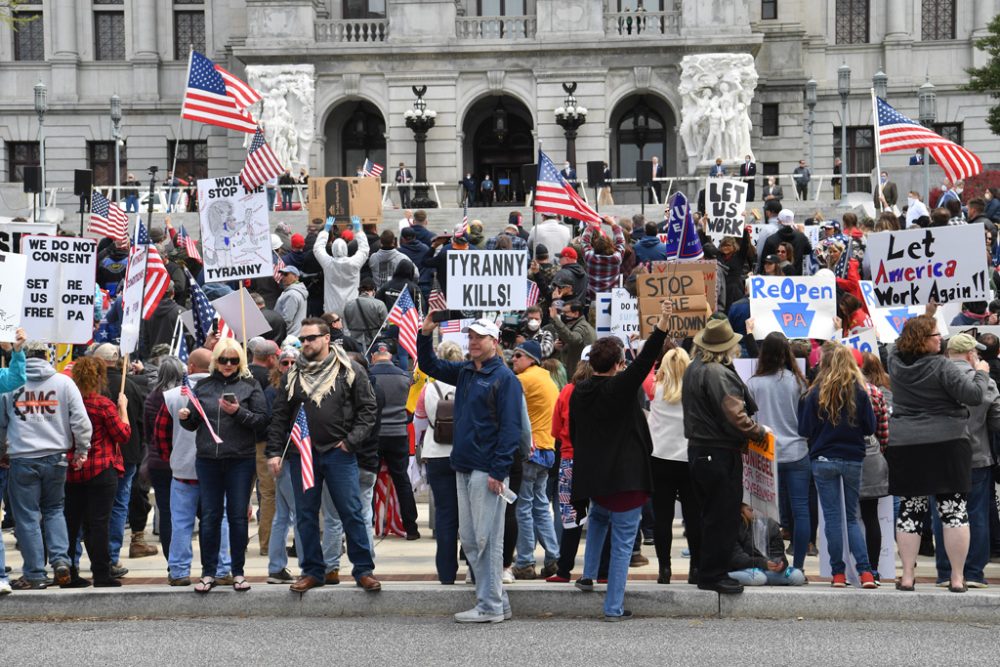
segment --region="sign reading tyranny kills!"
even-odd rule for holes
[[[708,178],[706,182],[705,198],[706,214],[706,230],[717,245],[726,236],[738,238],[743,236],[744,213],[747,201],[747,184],[736,180]]]
[[[491,251],[450,251],[447,257],[447,274],[448,278],[447,307],[452,310],[472,310],[517,311],[527,308],[527,282],[528,260],[527,253],[522,250],[495,250]]]
[[[823,276],[793,277],[754,276],[750,277],[750,298],[751,316],[755,319],[754,336],[759,339],[774,331],[784,333],[787,338],[807,338],[830,339],[835,331],[833,319],[836,314],[835,279],[833,274]]]

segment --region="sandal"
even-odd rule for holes
[[[239,592],[244,592],[250,590],[251,587],[249,582],[242,575],[234,577],[233,585],[233,590]]]
[[[203,577],[194,585],[194,591],[198,593],[205,594],[209,592],[218,585],[213,577]]]

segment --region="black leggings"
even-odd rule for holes
[[[865,537],[869,562],[873,572],[877,572],[881,553],[882,535],[878,515],[879,498],[860,499],[860,512],[865,531]]]
[[[513,563],[518,534],[516,511],[516,503],[506,504],[503,546],[503,565],[505,569],[511,567]],[[519,493],[522,479],[522,465],[519,452],[515,452],[514,461],[509,473],[508,487],[515,493]]]

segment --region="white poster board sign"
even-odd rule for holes
[[[527,308],[527,286],[528,256],[523,250],[493,250],[485,251],[449,252],[447,258],[447,307],[452,310],[519,311]]]
[[[27,235],[56,235],[58,225],[49,223],[4,222],[0,222],[0,252],[17,253],[22,251],[21,237]]]
[[[206,282],[221,282],[237,279],[273,276],[273,265],[266,195],[263,186],[248,193],[237,176],[213,179],[202,179],[198,181],[198,198],[201,227],[202,252]]]
[[[462,350],[463,354],[468,354],[468,334],[461,332],[475,320],[471,319],[462,319],[460,320],[451,320],[441,323],[440,328],[441,337],[442,341],[451,341],[459,345]]]
[[[144,288],[146,263],[148,258],[148,246],[140,244],[132,247],[130,251],[129,262],[123,289],[122,306],[123,311],[120,341],[121,354],[130,354],[136,350],[138,342],[139,332],[142,316],[142,300]]]
[[[853,334],[845,337],[839,336],[835,336],[833,339],[850,348],[856,349],[863,353],[869,353],[878,354],[878,342],[875,330],[871,328],[860,330]]]
[[[748,185],[741,181],[723,178],[710,178],[706,180],[705,197],[706,216],[704,220],[705,228],[712,240],[717,244],[726,236],[734,237],[738,239],[743,235],[744,216],[747,200]]]
[[[253,337],[262,335],[271,331],[271,327],[246,290],[242,289],[232,292],[211,302],[216,311],[234,333],[238,341],[244,341],[242,318],[245,317],[247,327],[246,340]],[[242,315],[240,301],[241,294],[243,301]]]
[[[611,335],[611,318],[612,296],[611,292],[602,292],[596,294],[596,301],[597,305],[596,314],[596,324],[595,329],[597,338],[599,338]]]
[[[0,252],[0,275],[4,276],[0,283],[0,342],[15,342],[15,334],[17,329],[21,324],[27,260],[23,254]]]
[[[873,570],[877,570],[882,581],[895,579],[895,529],[893,499],[890,495],[878,499],[878,518],[881,535],[881,546],[878,563],[870,563]],[[846,566],[845,574],[850,585],[861,587],[856,567],[856,563],[850,550],[847,531],[846,515],[843,502],[843,492],[841,488],[841,500],[839,508],[843,550],[842,558]],[[819,518],[817,532],[817,546],[820,562],[820,577],[832,577],[828,543],[825,532],[825,519],[822,502],[818,500]],[[863,532],[865,527],[858,516]]]
[[[889,344],[895,341],[901,333],[905,322],[913,317],[924,314],[925,306],[907,306],[888,308],[879,307],[874,292],[872,281],[859,281],[861,291],[869,311],[879,341]],[[938,323],[938,330],[943,334],[949,330],[943,310],[939,308],[934,315]]]
[[[637,299],[629,294],[628,290],[621,288],[614,288],[611,293],[612,297],[610,313],[610,334],[618,337],[628,348],[632,334],[639,335],[640,331],[640,323]]]
[[[25,235],[22,239],[22,252],[26,258],[22,322],[28,338],[53,343],[85,344],[93,338],[95,295],[96,255],[97,242],[92,239],[68,237]]]
[[[831,339],[835,332],[833,319],[836,314],[835,277],[831,274],[818,276],[751,276],[749,280],[751,316],[755,319],[754,336],[760,340],[773,331],[781,332],[790,339],[804,338]]]
[[[984,244],[984,228],[982,224],[971,224],[944,227],[884,232],[869,235],[867,251],[869,256],[875,297],[881,307],[896,307],[927,304],[934,300],[938,303],[982,301],[990,301],[989,269]]]

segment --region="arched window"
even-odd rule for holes
[[[385,123],[380,112],[370,102],[358,102],[344,124],[341,135],[342,175],[354,176],[358,168],[362,166],[366,158],[385,166],[386,145],[385,136]]]
[[[620,118],[615,126],[615,163],[612,168],[616,177],[628,178],[635,177],[635,163],[640,160],[649,159],[655,155],[663,162],[667,150],[666,139],[666,127],[663,116],[649,105],[644,95],[632,99],[633,104]]]

